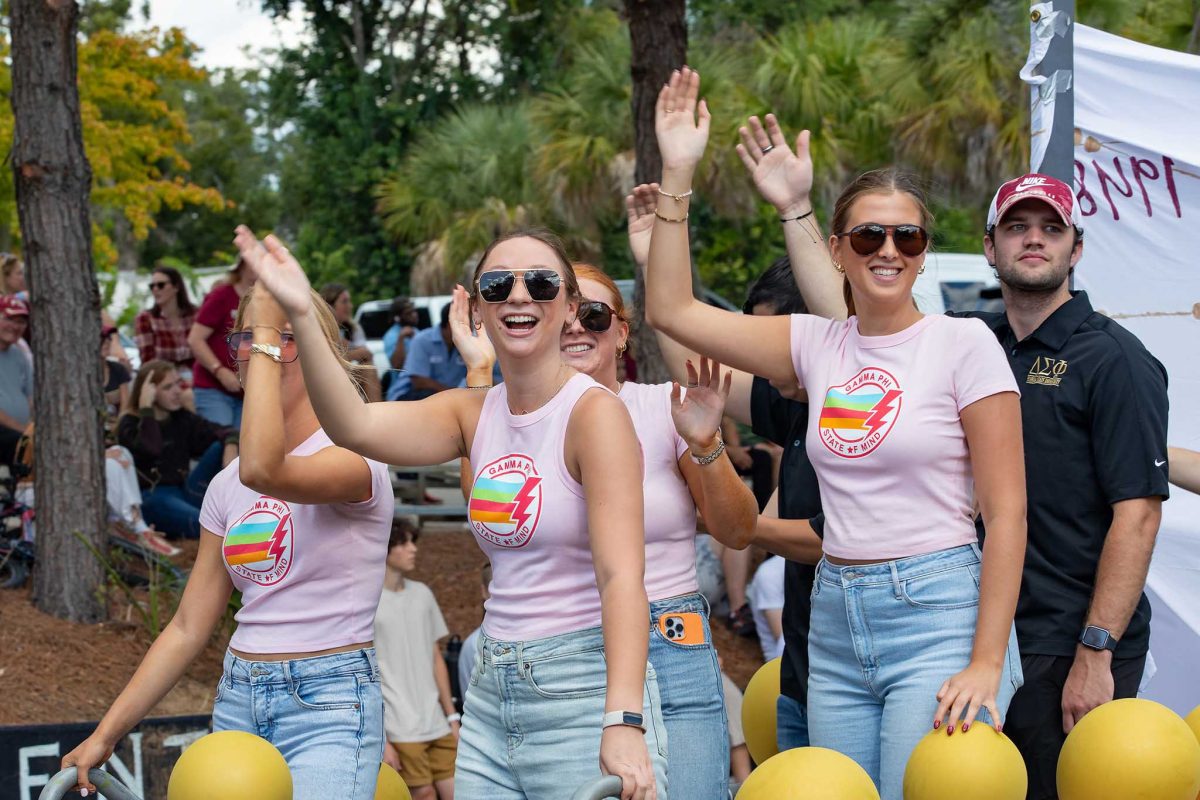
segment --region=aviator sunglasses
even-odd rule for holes
[[[838,238],[849,237],[851,247],[860,256],[870,256],[882,248],[889,234],[897,250],[903,255],[911,257],[919,255],[927,249],[929,239],[927,231],[920,226],[908,224],[898,225],[884,225],[876,223],[866,223],[854,227],[846,232],[835,234]]]
[[[577,314],[577,318],[583,328],[594,333],[602,333],[608,330],[611,326],[615,311],[604,302],[587,300],[580,303]]]
[[[508,299],[516,282],[516,275],[520,274],[530,299],[535,302],[548,302],[557,298],[561,285],[561,275],[553,269],[543,268],[535,268],[524,270],[490,270],[482,273],[477,280],[479,295],[486,303],[502,303]]]
[[[253,341],[253,330],[242,330],[229,333],[226,338],[230,356],[235,362],[244,363],[249,360]],[[293,334],[284,332],[280,336],[280,363],[290,363],[295,361],[298,356]]]

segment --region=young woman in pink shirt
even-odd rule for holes
[[[92,735],[62,760],[63,767],[78,767],[81,787],[95,791],[86,781],[87,769],[105,762],[117,742],[161,700],[208,645],[236,586],[243,598],[213,705],[214,730],[244,730],[274,743],[288,762],[296,800],[372,799],[383,748],[381,684],[372,641],[375,611],[382,586],[393,504],[387,467],[334,444],[321,428],[305,388],[294,339],[285,314],[267,291],[251,291],[242,300],[227,343],[246,393],[239,455],[209,485],[200,515],[200,547],[178,610]],[[330,366],[348,379],[353,367],[332,353],[340,337],[331,312],[314,292],[313,336],[305,346],[323,348],[331,354]]]
[[[809,721],[812,743],[851,755],[878,783],[884,800],[901,800],[904,768],[913,747],[931,727],[967,728],[984,708],[996,728],[1021,679],[1013,620],[1025,548],[1025,495],[1018,392],[1011,371],[990,330],[976,321],[922,315],[913,304],[912,286],[927,254],[929,215],[916,182],[892,170],[867,173],[852,183],[835,204],[829,243],[836,268],[845,275],[851,318],[842,322],[806,315],[759,317],[727,313],[692,299],[686,221],[694,172],[706,146],[710,116],[699,94],[699,75],[687,68],[674,74],[657,101],[656,130],[664,164],[647,277],[647,320],[675,340],[732,366],[782,384],[797,380],[820,413],[811,413],[806,447],[820,482],[825,517],[824,553],[813,590],[810,641]],[[976,502],[987,526],[986,557],[981,559],[974,524]],[[755,159],[786,142],[762,136],[748,156]],[[812,209],[799,208],[782,218],[783,225],[803,224]]]
[[[368,457],[399,465],[434,464],[468,456],[475,468],[468,521],[494,568],[476,664],[467,698],[456,764],[456,792],[467,798],[558,798],[604,772],[622,777],[624,798],[650,799],[665,780],[665,740],[655,673],[647,663],[648,607],[643,580],[645,546],[638,442],[627,410],[612,393],[561,361],[559,335],[575,319],[580,299],[576,277],[556,238],[545,232],[520,232],[497,239],[486,250],[473,275],[474,310],[494,345],[506,382],[495,387],[454,389],[417,402],[365,404],[316,326],[310,286],[299,264],[270,236],[264,250],[244,227],[237,238],[243,256],[256,266],[260,281],[284,306],[299,343],[306,383],[320,420],[334,441]]]
[[[646,551],[645,584],[651,611],[649,658],[656,672],[668,742],[668,780],[672,796],[700,800],[724,800],[727,796],[729,749],[721,675],[711,637],[707,605],[698,591],[695,554],[698,509],[716,538],[741,548],[753,535],[758,512],[754,495],[738,476],[724,449],[719,428],[729,388],[728,373],[722,390],[719,366],[700,359],[699,369],[689,363],[690,378],[686,397],[669,383],[641,384],[618,379],[620,359],[628,345],[629,323],[622,295],[612,279],[593,265],[574,264],[583,298],[576,319],[563,330],[560,340],[562,360],[615,393],[629,410],[642,449]],[[477,335],[469,316],[465,291],[458,287],[452,304],[451,327],[455,344],[469,366],[468,385],[490,383],[496,354],[485,334]]]

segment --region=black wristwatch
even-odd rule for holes
[[[1083,630],[1078,639],[1079,643],[1091,649],[1099,651],[1115,651],[1118,641],[1108,630],[1097,626],[1087,625]]]

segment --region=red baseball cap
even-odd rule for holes
[[[1072,188],[1062,180],[1043,174],[1031,173],[1009,181],[1001,185],[991,203],[986,225],[990,229],[997,224],[1011,207],[1022,200],[1031,199],[1038,199],[1050,206],[1059,214],[1065,224],[1069,226],[1082,227],[1077,202]]]
[[[25,301],[14,295],[0,295],[0,313],[7,317],[23,316],[28,317],[30,314],[28,306]]]

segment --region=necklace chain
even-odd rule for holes
[[[518,410],[512,407],[510,402],[510,413],[517,416],[522,416],[527,415],[536,411],[542,407],[557,395],[565,384],[571,378],[571,372],[567,370],[567,374],[560,381],[556,387],[545,400],[533,407],[527,410]],[[560,372],[564,370],[566,365],[560,365]]]

